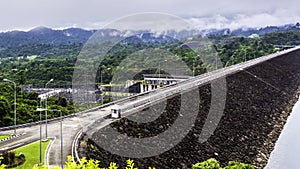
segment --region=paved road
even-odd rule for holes
[[[167,87],[151,92],[147,94],[136,97],[131,97],[130,99],[126,99],[119,103],[129,115],[132,109],[146,108],[150,103],[161,101],[159,100],[164,99],[168,96],[204,84],[208,82],[233,73],[240,71],[244,71],[246,68],[281,55],[292,51],[300,49],[300,46],[295,48],[291,49],[259,58],[243,63],[233,66],[221,69],[202,75],[196,77],[183,82],[177,84],[171,87]],[[66,157],[72,153],[72,144],[75,137],[78,132],[83,128],[88,129],[93,129],[91,128],[86,128],[86,126],[94,126],[90,124],[97,124],[94,130],[98,128],[106,125],[113,120],[107,120],[99,125],[99,123],[94,122],[102,118],[110,113],[111,106],[110,106],[90,112],[79,114],[75,116],[66,118],[63,121],[63,146],[64,152],[63,156],[66,161]],[[59,121],[55,121],[48,123],[48,136],[56,139],[53,144],[49,152],[49,165],[60,165],[60,160],[61,156],[60,151],[60,125]],[[16,131],[19,133],[26,133],[26,134],[16,139],[4,143],[0,143],[0,149],[24,143],[25,142],[30,142],[39,139],[40,135],[39,129],[40,129],[39,125],[33,125],[35,126],[25,127]],[[9,130],[5,131],[1,131],[0,134],[9,134],[13,133],[13,130]],[[43,124],[43,135],[45,132],[45,128]]]
[[[67,160],[67,156],[71,154],[72,143],[75,136],[83,127],[89,124],[96,119],[104,116],[110,113],[108,106],[106,109],[104,109],[87,113],[72,117],[63,120],[63,138],[64,160]],[[48,123],[48,138],[56,138],[49,152],[49,160],[48,164],[53,165],[60,165],[61,154],[60,130],[60,125],[59,121],[55,121]],[[17,129],[17,133],[27,133],[19,137],[8,142],[0,143],[0,149],[13,146],[27,142],[32,142],[40,139],[40,128],[39,124],[34,126]],[[1,131],[0,134],[12,134],[14,130],[8,130],[6,131]],[[45,136],[45,124],[43,124],[42,127],[43,139]]]

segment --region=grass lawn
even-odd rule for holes
[[[0,138],[0,140],[11,137],[10,135],[1,135]]]
[[[39,164],[39,162],[40,142],[38,141],[33,143],[32,143],[22,147],[15,149],[15,154],[18,155],[22,152],[25,156],[25,163],[20,166],[16,167],[18,169],[31,169],[35,164]],[[44,164],[44,157],[45,151],[50,142],[49,140],[45,142],[42,142],[42,161]]]

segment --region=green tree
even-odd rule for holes
[[[26,99],[38,101],[39,100],[38,96],[40,95],[36,92],[28,92],[30,93],[26,93],[25,97]]]
[[[57,103],[59,105],[63,107],[67,107],[67,101],[65,97],[59,97]]]
[[[0,96],[0,122],[1,126],[2,126],[6,125],[5,120],[4,120],[6,116],[8,116],[10,113],[10,109],[11,111],[9,102],[4,96]]]
[[[18,78],[18,82],[21,86],[22,85],[26,84],[26,71],[24,70],[19,71],[17,74]]]

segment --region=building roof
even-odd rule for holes
[[[145,78],[158,78],[167,79],[165,78],[170,79],[188,79],[192,77],[190,76],[177,76],[165,74],[143,74],[145,80]]]

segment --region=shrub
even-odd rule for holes
[[[4,164],[6,167],[11,168],[16,167],[23,164],[25,161],[25,155],[21,153],[17,156],[14,151],[7,151],[3,153],[0,160],[1,160],[1,163],[0,164]],[[0,168],[1,169],[1,166]]]
[[[203,162],[194,164],[191,169],[253,169],[255,168],[251,165],[232,161],[229,161],[227,166],[223,168],[220,165],[219,161],[213,158],[212,158]],[[85,157],[81,159],[81,161],[79,164],[73,161],[71,156],[68,156],[68,160],[66,163],[65,169],[118,169],[118,167],[116,163],[112,162],[110,164],[107,168],[100,168],[99,165],[100,162],[97,160],[92,160],[94,159],[87,160]],[[138,169],[135,165],[133,160],[128,159],[127,162],[126,160],[127,165],[125,169]],[[43,166],[34,166],[33,169],[46,169],[49,167]],[[5,167],[6,166],[2,165],[1,164],[0,169],[4,169]],[[152,167],[148,167],[148,169],[157,169],[153,167]],[[60,169],[62,168],[56,167],[53,169]]]
[[[205,161],[200,163],[196,163],[196,164],[192,166],[192,169],[254,169],[254,167],[252,165],[248,164],[241,163],[233,161],[229,161],[227,166],[226,166],[223,168],[222,168],[217,160],[213,158],[212,158],[210,159],[209,159]]]
[[[13,165],[14,164],[15,156],[15,152],[9,151],[7,151],[3,153],[2,156],[3,156],[2,163],[6,165]]]
[[[233,161],[231,161],[227,164],[229,165],[224,168],[225,169],[254,169],[254,167],[253,166],[249,164],[240,163]]]
[[[17,157],[25,159],[25,155],[23,153],[19,153],[19,156]]]
[[[192,169],[219,169],[221,168],[219,163],[216,159],[212,158],[210,159],[209,159],[203,162],[194,164],[192,167]]]
[[[1,155],[0,157],[0,169],[3,169],[7,166],[4,164],[2,164],[3,157]]]

